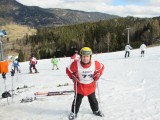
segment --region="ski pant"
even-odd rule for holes
[[[141,57],[145,57],[144,56],[145,51],[143,50],[141,50]]]
[[[53,71],[55,67],[58,69],[59,69],[57,64],[53,64],[53,69],[52,67]]]
[[[126,51],[125,55],[125,59],[127,56],[127,54],[129,58],[130,56],[130,52],[128,51]]]
[[[93,111],[98,111],[99,110],[98,103],[97,98],[96,100],[95,92],[94,92],[86,97],[88,97],[89,104],[90,102],[90,106],[92,110]],[[73,101],[71,110],[74,114],[74,107],[75,107],[75,114],[77,114],[79,110],[82,100],[84,96],[80,94],[77,94],[76,102],[75,106],[74,106],[75,100],[75,98]]]
[[[146,52],[143,50],[142,49],[141,54],[144,54]]]
[[[16,71],[20,73],[20,68],[19,70],[18,66],[14,66],[14,72],[16,72]]]
[[[32,73],[32,68],[35,69],[35,72],[38,72],[35,66],[35,64],[30,64],[30,73]]]

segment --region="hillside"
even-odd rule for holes
[[[49,13],[43,9],[38,7],[31,7],[25,6],[21,4],[14,0],[0,0],[0,17],[1,17],[5,19],[10,19],[14,22],[18,24],[27,25],[34,27],[46,26],[50,24],[61,24],[61,22],[62,20],[53,14]]]
[[[9,23],[3,26],[0,26],[0,30],[6,30],[7,32],[7,37],[3,39],[8,39],[10,41],[14,41],[18,39],[22,39],[25,35],[26,37],[26,33],[28,35],[32,35],[36,34],[36,29],[32,28],[28,26],[20,25],[13,23]]]
[[[53,13],[58,16],[64,19],[65,23],[68,24],[74,24],[88,22],[96,22],[102,20],[107,20],[115,18],[118,18],[118,16],[114,15],[104,14],[106,13],[92,12],[87,12],[75,10],[65,9],[60,9],[56,8],[54,9],[49,9],[47,10],[51,13]]]
[[[15,0],[0,0],[0,18],[9,19],[18,24],[27,25],[37,27],[49,27],[65,25],[70,24],[74,24],[88,22],[94,22],[96,21],[109,19],[113,18],[117,18],[118,16],[111,15],[107,14],[99,13],[86,12],[80,11],[57,9],[44,9],[39,7],[33,6],[26,6],[19,3]]]
[[[24,49],[25,51],[26,47],[28,48],[28,46],[27,46],[20,44],[22,40],[23,40],[25,36],[34,35],[35,35],[37,30],[28,26],[15,24],[16,23],[10,22],[6,23],[6,21],[2,22],[6,24],[2,26],[0,26],[0,30],[5,30],[7,32],[7,36],[3,38],[2,38],[4,54],[4,59],[8,58],[7,57],[7,56],[14,55],[18,55],[20,49],[23,47],[23,51]]]

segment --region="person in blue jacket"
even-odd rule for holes
[[[12,64],[13,70],[14,68],[14,73],[16,71],[20,73],[19,64],[18,59],[15,59]]]

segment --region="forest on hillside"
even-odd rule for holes
[[[27,47],[20,47],[20,51],[21,61],[23,61],[27,59],[26,55],[30,54],[34,54],[38,59],[50,58],[54,56],[58,57],[71,56],[74,52],[75,50],[79,50],[84,46],[92,47],[93,53],[100,53],[117,51],[124,50],[125,45],[127,44],[127,37],[128,37],[126,28],[130,28],[129,32],[130,38],[130,45],[134,48],[139,48],[140,44],[145,43],[146,45],[150,45],[158,41],[160,37],[160,19],[158,18],[143,18],[127,17],[125,18],[119,18],[91,23],[85,23],[74,25],[57,27],[49,28],[41,28],[37,29],[37,34],[32,36],[26,35],[21,41],[21,46],[29,46]],[[28,50],[25,49],[28,48]]]

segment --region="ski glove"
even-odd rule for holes
[[[6,79],[6,73],[2,73],[3,80],[4,79]]]
[[[79,82],[79,79],[77,73],[73,73],[72,76],[73,83],[74,82]]]
[[[12,71],[9,72],[11,72],[11,76],[14,76],[15,72],[12,68]]]
[[[95,81],[99,80],[100,76],[100,74],[97,70],[95,73],[94,71],[93,78]]]

